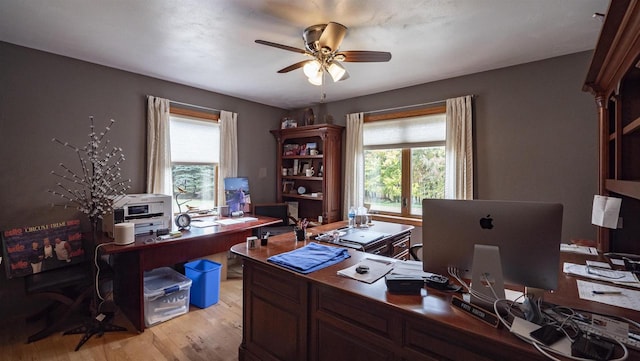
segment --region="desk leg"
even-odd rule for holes
[[[143,332],[145,328],[144,317],[144,287],[143,289],[144,275],[140,262],[140,256],[139,252],[125,252],[113,255],[114,283],[114,300],[120,309],[128,318],[139,332]]]

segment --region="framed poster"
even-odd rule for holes
[[[5,267],[7,278],[20,277],[62,267],[80,262],[85,259],[85,252],[83,247],[79,220],[65,221],[11,229],[2,232],[3,250]]]
[[[229,177],[224,179],[225,200],[226,204],[229,208],[229,212],[243,211],[245,214],[250,212],[251,201],[248,178],[244,177]]]

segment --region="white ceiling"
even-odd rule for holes
[[[349,28],[340,50],[371,50],[392,52],[392,60],[387,63],[343,63],[352,77],[336,84],[329,79],[324,87],[326,102],[339,100],[592,49],[595,45],[602,23],[591,16],[596,12],[606,13],[608,0],[184,0],[0,0],[0,41],[7,42],[192,86],[283,108],[305,107],[320,101],[321,89],[308,83],[301,69],[278,75],[277,70],[305,59],[303,55],[254,43],[255,38],[302,48],[302,30],[311,25],[336,21]]]

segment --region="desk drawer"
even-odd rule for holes
[[[410,255],[409,250],[405,250],[401,252],[401,253],[393,255],[394,260],[395,259],[404,260],[410,260]]]
[[[399,255],[403,253],[408,253],[408,251],[410,243],[410,236],[406,236],[402,238],[393,242],[391,246],[392,250],[391,256],[395,258],[398,254]]]
[[[389,246],[385,243],[382,243],[382,244],[375,246],[370,249],[366,248],[366,252],[369,253],[377,255],[387,256],[388,254],[388,250]]]

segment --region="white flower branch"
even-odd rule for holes
[[[79,148],[73,145],[54,138],[52,140],[72,150],[78,154],[82,172],[77,172],[60,162],[58,166],[64,170],[60,173],[51,170],[51,174],[61,178],[63,182],[57,183],[58,190],[47,190],[52,194],[61,198],[67,203],[53,205],[67,207],[71,206],[86,214],[94,222],[111,212],[114,201],[123,196],[130,187],[130,179],[121,179],[121,164],[125,159],[120,147],[110,147],[110,142],[106,137],[115,121],[111,119],[104,132],[96,133],[94,129],[94,118],[91,117],[89,140],[86,146]]]

